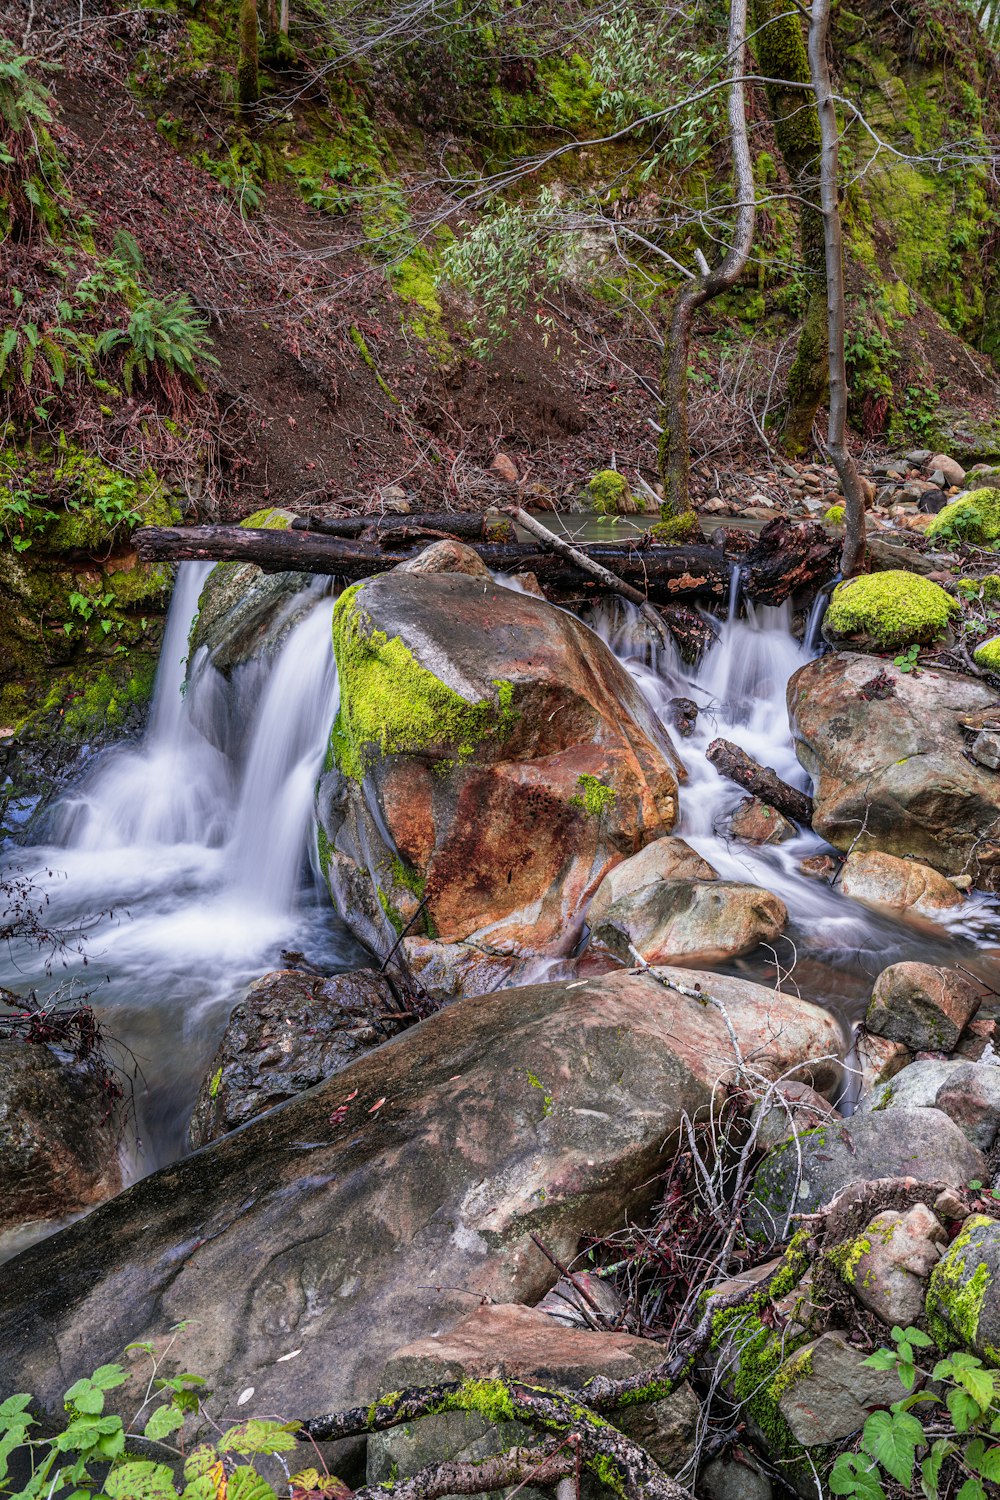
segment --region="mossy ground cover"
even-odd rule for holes
[[[824,631],[835,639],[856,635],[868,636],[879,648],[887,650],[905,648],[915,644],[928,644],[941,638],[959,607],[957,601],[940,586],[921,576],[899,569],[857,577],[837,586],[832,595],[824,622]]]

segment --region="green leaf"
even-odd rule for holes
[[[204,1443],[198,1445],[190,1452],[185,1461],[183,1472],[186,1481],[190,1481],[205,1475],[217,1459],[216,1448],[211,1444]]]
[[[956,1387],[949,1391],[946,1398],[946,1403],[957,1433],[965,1433],[969,1428],[981,1415],[981,1407],[969,1393],[963,1389]]]
[[[986,1495],[981,1481],[976,1478],[968,1478],[957,1493],[954,1500],[986,1500]]]
[[[188,1483],[182,1493],[181,1500],[216,1500],[217,1488],[213,1478],[210,1474],[206,1473],[196,1477]]]
[[[862,1441],[864,1447],[888,1473],[906,1488],[911,1485],[917,1444],[924,1442],[924,1432],[921,1423],[911,1413],[896,1411],[877,1411],[870,1415],[864,1425]]]
[[[909,1343],[918,1348],[928,1348],[933,1346],[933,1341],[929,1335],[922,1330],[911,1327],[906,1330],[906,1335]]]
[[[865,1366],[884,1371],[895,1369],[897,1362],[896,1352],[888,1349],[879,1349],[862,1361]]]
[[[83,1414],[97,1415],[104,1411],[104,1392],[88,1378],[81,1378],[65,1394],[65,1404],[67,1409],[71,1407]]]
[[[177,1500],[171,1469],[167,1465],[143,1460],[128,1462],[112,1469],[104,1481],[103,1488],[111,1500]]]
[[[236,1468],[229,1477],[226,1494],[228,1500],[277,1500],[276,1492],[251,1466],[241,1466]]]
[[[182,1427],[185,1419],[185,1414],[172,1404],[167,1404],[155,1409],[144,1427],[144,1436],[153,1440],[159,1440]]]
[[[1000,1483],[1000,1447],[995,1446],[986,1449],[981,1440],[977,1440],[985,1451],[980,1454],[974,1462],[970,1455],[971,1449],[976,1445],[970,1444],[965,1455],[965,1460],[985,1479],[994,1483]]]
[[[838,1457],[829,1476],[829,1489],[833,1495],[855,1496],[862,1500],[886,1500],[885,1492],[870,1461],[864,1456],[851,1453],[842,1453]]]
[[[275,1421],[250,1419],[229,1429],[218,1443],[219,1451],[234,1451],[244,1455],[267,1454],[297,1449],[298,1444],[294,1434],[301,1424],[293,1422],[283,1424]]]
[[[971,1366],[954,1370],[954,1378],[958,1384],[965,1389],[983,1411],[989,1407],[996,1393],[994,1373],[985,1369]]]

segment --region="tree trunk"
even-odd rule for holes
[[[813,815],[813,799],[784,782],[772,768],[762,766],[739,747],[724,739],[717,739],[708,746],[706,757],[720,774],[733,781],[785,816],[802,825],[810,828]]]
[[[258,15],[257,0],[240,0],[239,19],[240,48],[237,70],[237,99],[242,110],[252,109],[259,101]]]
[[[841,558],[841,572],[847,579],[863,569],[865,550],[865,514],[864,495],[858,471],[847,443],[847,389],[845,347],[845,296],[841,215],[839,204],[839,131],[827,54],[831,0],[812,0],[808,47],[809,63],[821,129],[820,202],[823,219],[826,270],[829,385],[829,417],[827,445],[845,497],[845,537]]]
[[[814,100],[799,87],[787,86],[777,81],[765,84],[765,93],[777,140],[793,191],[799,196],[801,260],[808,285],[808,300],[796,353],[789,375],[781,443],[790,454],[798,456],[807,450],[816,414],[826,396],[828,384],[825,259],[823,217],[813,201],[822,143],[819,119]],[[753,45],[763,74],[773,80],[786,80],[788,85],[810,85],[811,74],[799,16],[784,0],[752,0]]]
[[[755,189],[746,122],[744,85],[747,0],[731,0],[728,40],[731,79],[728,92],[728,121],[733,158],[736,216],[732,243],[721,263],[681,289],[675,301],[666,338],[661,371],[662,431],[659,447],[660,470],[664,493],[663,516],[680,515],[690,510],[690,453],[688,433],[688,362],[694,314],[705,303],[736,284],[747,263],[752,246],[755,220]]]

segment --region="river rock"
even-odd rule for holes
[[[634,961],[633,949],[650,964],[673,964],[687,961],[712,963],[750,951],[762,942],[771,942],[781,933],[787,921],[787,910],[780,899],[764,889],[735,881],[661,880],[616,899],[598,920],[590,922],[593,938],[626,964]]]
[[[926,1302],[926,1311],[930,1330],[944,1351],[962,1344],[993,1366],[1000,1365],[1000,1222],[986,1215],[974,1214],[965,1220],[960,1231],[931,1273]]]
[[[773,1500],[774,1490],[769,1479],[756,1465],[751,1454],[742,1448],[712,1460],[703,1468],[699,1476],[699,1493],[707,1500]]]
[[[598,1332],[561,1326],[536,1309],[513,1305],[480,1307],[450,1331],[420,1339],[397,1351],[387,1362],[378,1385],[379,1394],[399,1389],[454,1380],[506,1378],[570,1392],[579,1391],[598,1373],[614,1380],[640,1374],[663,1361],[661,1345],[620,1332]],[[392,1477],[407,1477],[428,1464],[454,1460],[477,1460],[518,1444],[537,1441],[535,1435],[519,1422],[494,1422],[475,1413],[449,1413],[406,1424],[369,1438],[367,1483],[374,1486]],[[645,1447],[668,1474],[675,1474],[691,1458],[699,1417],[699,1402],[685,1382],[666,1400],[626,1410],[615,1424]]]
[[[913,1051],[950,1051],[956,1046],[963,1031],[978,1011],[982,995],[973,982],[957,971],[920,962],[901,962],[885,968],[876,979],[865,1020],[867,1031],[901,1042]]]
[[[897,1110],[857,1114],[848,1120],[818,1126],[770,1152],[759,1167],[745,1221],[748,1235],[760,1241],[773,1242],[784,1237],[789,1212],[810,1214],[823,1206],[841,1189],[854,1182],[884,1177],[900,1176],[957,1186],[988,1176],[984,1155],[968,1141],[959,1127],[938,1109],[901,1107]]]
[[[320,857],[335,901],[352,929],[376,951],[384,951],[426,902],[413,932],[451,943],[473,943],[502,954],[568,952],[582,928],[584,907],[609,869],[670,829],[676,816],[677,788],[665,733],[630,677],[598,636],[565,611],[482,578],[394,571],[345,591],[334,610],[334,634],[342,699],[319,792]]]
[[[743,800],[731,816],[730,827],[732,834],[745,842],[756,845],[773,845],[782,843],[796,836],[798,831],[792,822],[759,798],[754,796]]]
[[[858,1105],[858,1112],[865,1113],[903,1108],[936,1108],[956,1123],[971,1143],[985,1153],[992,1151],[1000,1131],[1000,1066],[960,1060],[921,1059],[913,1063],[894,1078],[863,1098]]]
[[[966,471],[957,460],[944,453],[938,453],[931,456],[926,462],[924,466],[929,475],[939,474],[945,486],[958,486],[964,483],[966,476]]]
[[[886,1407],[908,1394],[895,1372],[872,1369],[866,1365],[867,1352],[849,1344],[841,1333],[827,1332],[800,1348],[784,1366],[780,1375],[784,1387],[776,1405],[795,1439],[805,1447],[825,1446],[845,1438],[859,1430],[872,1410]]]
[[[917,1323],[923,1315],[928,1279],[948,1241],[948,1234],[934,1212],[921,1202],[904,1212],[888,1210],[877,1215],[854,1241],[847,1246],[841,1272],[859,1302],[889,1326],[907,1327]]]
[[[677,837],[667,836],[654,840],[638,853],[614,866],[600,883],[587,911],[587,920],[591,927],[606,916],[612,905],[621,898],[632,895],[656,883],[676,879],[705,881],[718,879],[717,872],[683,840]]]
[[[963,719],[982,710],[1000,708],[998,696],[977,679],[929,671],[902,673],[889,663],[854,653],[837,652],[808,664],[793,675],[788,686],[788,704],[796,754],[814,781],[814,829],[837,848],[911,856],[948,875],[972,874],[980,885],[992,887],[1000,854],[1000,777],[966,759]]]
[[[903,1043],[879,1036],[869,1030],[862,1024],[858,1029],[855,1040],[860,1090],[861,1096],[877,1085],[895,1076],[912,1061],[912,1052]]]
[[[471,943],[443,943],[433,939],[406,937],[401,946],[411,972],[422,988],[437,1002],[445,1004],[460,998],[465,994],[474,995],[486,993],[517,982],[517,974],[526,968],[528,961],[509,954],[494,952]]]
[[[232,1012],[221,1042],[199,1092],[188,1133],[193,1150],[340,1071],[365,1051],[394,1035],[407,1024],[387,977],[368,969],[328,978],[293,970],[274,971],[251,984],[243,1001]]]
[[[925,864],[876,851],[850,853],[845,860],[841,872],[841,888],[844,894],[867,906],[901,915],[933,918],[962,904],[963,896],[943,875]]]
[[[806,1083],[791,1080],[778,1084],[765,1109],[763,1103],[756,1105],[751,1122],[757,1126],[757,1146],[760,1151],[767,1151],[790,1139],[794,1133],[810,1129],[822,1123],[841,1118],[839,1111],[822,1095]]]
[[[575,1256],[584,1231],[604,1235],[647,1209],[673,1153],[681,1116],[707,1107],[714,1085],[732,1074],[734,1053],[722,1005],[744,1056],[773,1077],[793,1071],[823,1090],[835,1082],[829,1063],[809,1067],[807,1059],[839,1054],[844,1042],[834,1017],[797,997],[732,977],[672,970],[673,980],[703,989],[704,1002],[643,976],[619,972],[596,979],[512,989],[460,1001],[363,1056],[331,1079],[142,1181],[11,1262],[0,1284],[0,1345],[5,1389],[35,1391],[46,1410],[64,1418],[62,1393],[74,1379],[120,1356],[127,1342],[161,1335],[180,1319],[191,1319],[174,1367],[205,1372],[221,1410],[252,1385],[255,1410],[301,1417],[373,1397],[385,1360],[400,1345],[454,1325],[476,1299],[535,1302],[556,1277],[529,1237],[534,1230],[560,1260]]]
[[[88,1068],[63,1062],[45,1045],[20,1041],[0,1041],[0,1233],[36,1220],[56,1219],[79,1212],[120,1192],[122,1182],[117,1115],[95,1074]]]
[[[426,547],[415,557],[397,566],[397,572],[419,574],[450,573],[492,579],[491,571],[473,548],[454,540],[443,539]]]

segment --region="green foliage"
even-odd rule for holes
[[[918,644],[913,644],[903,653],[894,657],[894,664],[901,673],[908,674],[918,670],[918,658],[920,648]]]
[[[938,411],[941,399],[938,391],[934,385],[911,385],[906,386],[904,403],[899,412],[899,423],[905,433],[929,444],[936,443],[939,431]]]
[[[679,514],[669,514],[664,506],[661,520],[651,528],[651,534],[656,542],[665,545],[703,544],[705,539],[697,515],[692,509]]]
[[[1000,543],[1000,488],[982,488],[969,493],[952,502],[937,514],[925,534],[930,539],[944,539],[992,547]]]
[[[591,774],[583,773],[577,779],[577,783],[582,789],[582,794],[574,794],[569,800],[571,805],[581,808],[590,816],[599,818],[614,807],[617,795],[616,791]]]
[[[957,601],[938,585],[923,577],[903,570],[888,571],[854,578],[838,585],[831,597],[824,623],[824,630],[836,637],[866,634],[882,649],[907,648],[915,644],[928,644],[941,636],[959,607]]]
[[[830,506],[822,518],[825,525],[832,526],[844,526],[845,512],[843,505],[836,504]]]
[[[616,470],[608,469],[595,473],[586,486],[587,495],[595,511],[600,515],[613,515],[634,513],[638,508],[632,496],[626,477]]]
[[[56,194],[59,177],[59,157],[46,127],[52,122],[51,94],[38,76],[44,65],[37,59],[19,52],[9,37],[0,36],[0,241],[8,235],[24,240],[57,233],[66,213]]]
[[[124,353],[122,372],[127,393],[131,394],[137,380],[145,386],[154,370],[161,378],[178,374],[186,376],[197,389],[203,388],[198,369],[199,361],[218,365],[218,360],[209,351],[206,320],[196,312],[187,296],[181,292],[163,300],[144,293],[135,301],[126,327],[106,329],[95,340],[95,353],[99,358],[119,349]]]
[[[932,1500],[944,1493],[955,1494],[954,1485],[965,1475],[958,1493],[962,1500],[987,1500],[986,1484],[1000,1482],[1000,1446],[989,1440],[1000,1435],[1000,1371],[984,1367],[980,1358],[962,1350],[952,1351],[926,1371],[919,1368],[921,1353],[933,1347],[933,1340],[922,1329],[892,1327],[893,1348],[880,1348],[864,1362],[877,1370],[894,1371],[910,1394],[885,1409],[873,1412],[864,1423],[859,1452],[839,1454],[829,1475],[829,1490],[835,1496],[853,1496],[860,1500],[886,1500],[886,1477],[909,1491],[918,1471],[921,1494]],[[919,1378],[929,1376],[934,1386],[915,1390]],[[931,1407],[929,1418],[922,1420],[915,1410]]]

